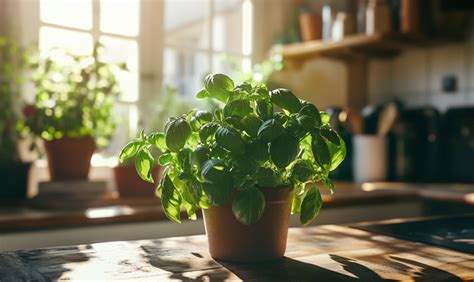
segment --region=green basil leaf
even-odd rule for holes
[[[200,128],[199,133],[199,137],[202,143],[207,143],[209,137],[214,136],[214,135],[216,131],[219,127],[219,125],[215,123],[212,122],[210,123],[205,124]]]
[[[248,93],[246,94],[251,94],[251,93],[253,89],[252,90],[252,86],[251,84],[247,82],[244,82],[234,88],[237,90],[242,91]]]
[[[209,111],[203,110],[196,110],[198,111],[194,112],[193,117],[200,122],[204,123],[211,122],[213,119],[213,115]]]
[[[327,146],[331,157],[331,162],[330,171],[332,171],[335,169],[342,163],[346,156],[346,146],[344,140],[340,137],[338,135],[339,141],[339,146],[338,146],[331,142],[327,142]]]
[[[121,151],[119,157],[120,163],[124,162],[126,160],[135,156],[143,144],[143,141],[139,140],[135,140],[126,144]]]
[[[242,122],[242,118],[235,116],[231,116],[233,117],[226,117],[225,120],[228,123],[233,127],[236,129],[240,130],[244,130],[244,126]]]
[[[211,97],[225,103],[228,99],[230,95],[234,88],[234,82],[227,76],[223,74],[211,74],[206,77],[205,82],[205,88]]]
[[[307,130],[309,130],[313,128],[316,124],[315,119],[307,115],[299,115],[297,119],[298,124],[303,128]]]
[[[153,157],[148,149],[144,147],[139,150],[136,156],[135,161],[135,168],[141,179],[151,183],[155,183],[154,182],[152,175],[152,170],[154,162],[154,158]]]
[[[218,183],[203,183],[203,189],[209,200],[213,205],[225,205],[230,199],[234,190],[232,186],[228,184],[232,182],[226,181],[228,182]]]
[[[161,199],[162,206],[166,216],[171,220],[180,224],[181,220],[180,215],[182,200],[182,198],[179,192],[176,188],[168,175],[165,175],[161,181],[162,192]]]
[[[298,160],[293,166],[291,172],[291,176],[289,176],[297,182],[303,183],[308,181],[311,180],[315,173],[315,171],[311,163],[307,160]]]
[[[303,101],[302,103],[302,107],[300,110],[299,114],[301,115],[305,115],[310,117],[313,118],[316,123],[316,126],[319,126],[321,123],[321,119],[320,112],[315,105],[306,101]]]
[[[245,155],[238,155],[233,157],[233,162],[234,166],[237,170],[245,175],[253,174],[256,170],[256,164],[249,156]]]
[[[300,221],[303,225],[307,225],[313,221],[316,216],[317,216],[322,206],[323,202],[321,195],[318,189],[317,189],[313,187],[308,190],[305,196],[301,205],[301,208]]]
[[[202,89],[197,93],[196,97],[199,99],[208,98],[206,97],[211,97],[209,93],[206,89],[202,88],[204,89]]]
[[[228,128],[222,127],[216,130],[215,136],[217,144],[227,150],[236,154],[241,154],[245,153],[245,145],[239,133],[235,130],[231,128]]]
[[[276,187],[280,184],[278,176],[276,174],[271,168],[261,167],[257,172],[256,177],[257,185],[260,187]]]
[[[246,152],[249,157],[258,162],[264,162],[268,160],[269,154],[268,150],[269,150],[268,144],[257,139],[250,141],[247,145]]]
[[[158,132],[160,133],[153,133],[147,136],[147,141],[152,145],[159,149],[162,152],[167,150],[164,133]]]
[[[328,147],[326,143],[323,139],[318,132],[312,134],[312,144],[311,146],[313,155],[318,165],[326,170],[330,168],[331,164],[331,158],[330,153]]]
[[[201,167],[203,163],[209,159],[210,150],[206,147],[202,145],[198,145],[192,154],[191,159],[192,164],[198,167]]]
[[[283,109],[287,110],[291,113],[297,113],[301,108],[301,103],[300,101],[290,90],[281,88],[280,89],[276,89],[271,91],[270,93],[271,101],[276,105]]]
[[[173,162],[174,160],[174,158],[172,154],[170,153],[164,153],[166,154],[161,154],[158,158],[158,164],[162,166],[165,166]]]
[[[242,120],[243,127],[245,131],[248,135],[252,137],[256,137],[258,133],[258,131],[263,122],[262,120],[255,115],[254,114],[250,114],[250,115],[245,116]]]
[[[338,146],[340,145],[340,139],[338,135],[334,130],[327,128],[321,128],[320,131],[321,136],[322,136],[329,141],[334,144]]]
[[[299,144],[298,139],[286,133],[281,135],[271,142],[269,150],[272,162],[279,168],[283,168],[290,164],[296,157],[298,153],[299,149]]]
[[[326,113],[321,111],[320,113],[321,119],[321,123],[324,124],[329,124],[330,119],[330,115]]]
[[[205,182],[214,183],[224,183],[229,180],[229,177],[231,180],[232,177],[223,161],[218,159],[210,159],[203,164],[201,171],[201,177]]]
[[[263,215],[265,208],[265,199],[261,191],[255,187],[252,187],[238,192],[236,197],[233,202],[232,206],[232,210],[234,215],[239,222],[246,225],[250,225],[258,222]]]
[[[166,145],[171,151],[175,152],[179,151],[183,147],[190,136],[192,132],[191,128],[187,121],[183,118],[179,118],[174,120],[170,120],[169,124],[166,126],[165,135],[165,139]]]
[[[276,119],[271,119],[266,121],[265,121],[260,127],[257,134],[259,139],[265,142],[271,142],[283,133],[283,127],[281,123]]]
[[[257,113],[261,119],[265,121],[271,118],[273,114],[273,107],[272,103],[268,100],[264,99],[257,101],[257,108],[256,106]]]
[[[230,117],[234,116],[243,117],[251,113],[252,111],[249,100],[243,99],[236,99],[238,100],[234,100],[227,103],[224,108],[223,111],[225,117]]]
[[[183,148],[178,152],[177,157],[178,161],[181,166],[184,170],[188,170],[190,169],[191,161],[191,155],[193,152],[191,149],[187,148]]]

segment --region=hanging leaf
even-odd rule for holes
[[[270,168],[262,167],[258,169],[256,176],[256,180],[259,187],[276,187],[279,183],[279,179],[275,172]]]
[[[180,224],[181,220],[180,215],[181,208],[182,198],[179,192],[176,188],[168,175],[165,175],[162,179],[161,187],[162,187],[161,203],[166,216],[171,220]]]
[[[299,149],[299,144],[298,139],[290,135],[285,133],[276,138],[272,143],[271,141],[269,150],[272,162],[279,168],[283,168],[290,164],[296,157],[298,153]]]
[[[312,144],[311,146],[313,155],[315,159],[317,164],[321,167],[325,169],[329,169],[331,164],[331,158],[330,153],[328,147],[326,143],[323,139],[318,132],[316,132],[312,134]]]
[[[194,150],[192,154],[191,159],[192,164],[196,166],[201,167],[203,163],[209,159],[210,150],[206,147],[202,145],[198,145],[196,149]]]
[[[322,136],[330,142],[338,146],[340,145],[340,139],[338,135],[334,130],[327,128],[321,128],[320,131],[321,136]]]
[[[264,99],[257,101],[257,107],[256,109],[258,114],[261,119],[265,121],[271,118],[273,114],[273,107],[272,103],[268,100]]]
[[[152,175],[152,170],[154,162],[154,159],[150,152],[147,148],[141,148],[138,152],[135,159],[135,168],[141,179],[151,183],[155,183],[154,182]]]
[[[313,221],[314,219],[318,214],[322,206],[323,202],[321,195],[318,189],[317,189],[313,187],[308,190],[305,196],[301,205],[301,208],[300,221],[303,225],[307,225]]]
[[[154,146],[158,149],[163,152],[167,150],[164,133],[158,132],[160,133],[153,133],[147,136],[147,140],[150,144]]]
[[[268,160],[269,154],[269,148],[268,144],[264,142],[257,139],[250,141],[247,145],[247,147],[246,152],[248,156],[258,162],[264,162]]]
[[[258,222],[263,215],[265,207],[265,200],[263,195],[261,191],[254,186],[243,190],[239,192],[233,202],[232,206],[232,210],[234,215],[241,224],[250,225]]]
[[[219,127],[219,125],[215,123],[211,122],[212,123],[208,123],[202,126],[199,131],[199,137],[202,143],[207,143],[209,138],[210,137],[214,135],[216,131]]]

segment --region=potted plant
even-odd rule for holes
[[[20,119],[20,114],[18,109],[20,105],[20,90],[23,78],[22,73],[27,64],[27,52],[7,38],[0,37],[0,138],[0,178],[2,182],[0,186],[0,199],[22,198],[26,198],[27,193],[28,175],[31,164],[22,162],[19,155],[18,149],[19,135],[17,129],[17,124]]]
[[[314,186],[307,188],[307,183],[322,183],[332,192],[335,187],[327,175],[343,161],[345,154],[345,145],[339,135],[330,128],[328,115],[320,111],[311,103],[300,100],[287,89],[267,90],[266,86],[244,83],[234,87],[234,81],[222,74],[208,75],[205,81],[205,88],[197,94],[198,98],[210,97],[223,103],[223,107],[211,112],[200,110],[193,110],[184,115],[169,119],[163,132],[143,133],[124,147],[120,155],[121,161],[134,157],[137,170],[142,179],[152,182],[151,169],[157,163],[165,167],[162,178],[157,187],[157,194],[161,199],[164,212],[171,221],[180,222],[181,208],[186,209],[189,219],[196,219],[196,208],[202,208],[211,257],[233,261],[253,261],[274,259],[284,256],[290,212],[299,213],[302,225],[308,225],[317,215],[322,205],[322,200],[319,190]],[[156,161],[149,150],[154,146],[164,152]]]
[[[116,76],[119,71],[125,68],[123,65],[106,63],[102,60],[100,55],[102,48],[100,44],[96,44],[91,55],[74,55],[63,49],[54,49],[46,55],[39,58],[38,62],[32,64],[35,71],[32,77],[36,90],[35,100],[30,115],[26,121],[25,129],[44,140],[44,146],[48,162],[49,172],[52,180],[84,180],[88,178],[91,158],[97,146],[101,147],[106,145],[113,133],[116,125],[112,115],[114,102],[120,92],[117,81]]]

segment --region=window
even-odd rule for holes
[[[94,41],[100,41],[106,48],[105,60],[111,62],[126,62],[129,70],[121,73],[119,80],[123,93],[115,110],[122,121],[109,147],[103,151],[101,155],[115,156],[127,140],[136,135],[139,122],[139,108],[149,103],[164,85],[176,88],[179,95],[186,99],[194,99],[194,95],[201,88],[204,77],[211,72],[222,72],[231,73],[234,69],[231,64],[245,71],[250,70],[251,63],[252,29],[252,0],[89,0],[39,0],[39,24],[38,39],[40,51],[47,51],[54,47],[64,47],[73,52],[80,54],[88,54],[92,52]]]
[[[98,41],[105,46],[104,60],[108,62],[125,62],[129,71],[122,71],[119,76],[119,83],[123,93],[117,104],[116,111],[121,119],[121,125],[118,129],[115,137],[106,151],[115,154],[127,139],[137,131],[139,88],[139,60],[138,37],[140,33],[139,15],[140,9],[140,0],[40,0],[40,9],[39,46],[40,52],[46,52],[55,47],[63,47],[76,54],[91,54],[94,42]]]
[[[165,28],[165,34],[163,58],[164,66],[164,83],[177,88],[179,94],[184,97],[190,98],[201,88],[204,77],[211,72],[218,72],[233,73],[232,64],[245,71],[249,71],[251,66],[252,26],[252,4],[250,0],[165,0],[164,24]]]

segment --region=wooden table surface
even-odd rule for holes
[[[98,202],[96,206],[79,209],[39,208],[30,201],[26,201],[19,203],[0,202],[0,232],[12,232],[72,227],[112,224],[167,220],[160,203],[156,198],[137,198],[119,199]],[[335,195],[329,195],[326,190],[322,189],[325,208],[377,204],[412,201],[433,200],[449,202],[457,204],[474,206],[474,184],[430,184],[388,183],[369,183],[359,184],[339,182],[336,186],[336,191]],[[69,202],[59,203],[56,199],[53,204],[63,206],[73,206]],[[70,202],[75,202],[74,198]]]
[[[401,280],[416,281],[474,281],[474,255],[397,239],[343,226],[326,225],[317,227],[290,229],[286,257],[277,261],[255,264],[241,264],[216,261],[209,257],[205,235],[155,240],[101,243],[97,244],[50,248],[0,253],[0,281],[47,281],[60,279],[71,280],[121,280],[155,281],[180,280],[215,280],[302,281],[350,281],[354,280],[367,281]]]

